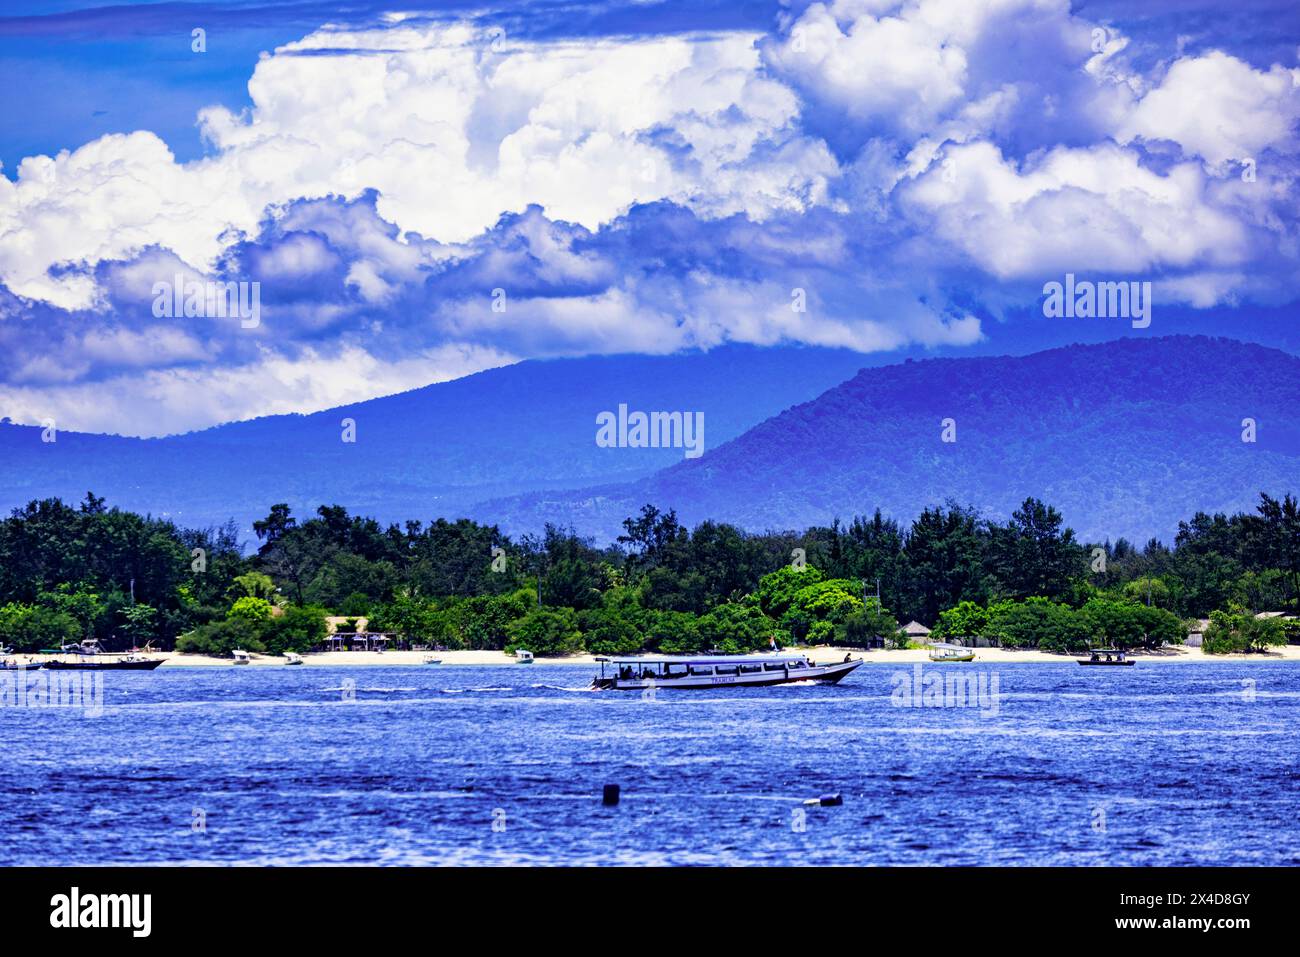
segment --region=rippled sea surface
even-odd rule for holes
[[[1070,664],[986,665],[926,667],[923,671],[997,678],[996,707],[896,707],[890,693],[911,688],[912,666],[864,665],[840,685],[660,692],[649,702],[635,692],[587,692],[591,666],[160,669],[150,674],[103,673],[103,714],[65,707],[0,707],[0,864],[840,864],[844,865],[1049,864],[1300,864],[1300,666],[1282,664],[1137,665],[1130,668],[1083,668]],[[617,808],[600,804],[605,783],[622,785]],[[842,794],[842,807],[803,804],[829,791]]]

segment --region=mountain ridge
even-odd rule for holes
[[[1171,538],[1179,521],[1197,511],[1249,509],[1260,490],[1292,491],[1300,477],[1300,429],[1289,410],[1300,407],[1300,358],[1277,349],[1220,337],[1169,336],[1061,346],[1024,356],[919,359],[862,371],[810,401],[795,405],[701,456],[631,483],[605,485],[559,494],[539,493],[483,503],[481,515],[492,514],[509,530],[550,519],[602,540],[617,534],[617,522],[646,502],[675,509],[688,524],[710,518],[756,530],[821,524],[880,508],[897,519],[910,519],[924,507],[950,498],[1003,518],[1028,495],[1043,498],[1062,511],[1068,523],[1092,540]],[[1240,441],[1245,417],[1257,420],[1257,442]],[[943,420],[954,419],[956,442],[942,442]]]
[[[41,427],[0,424],[0,508],[54,495],[78,500],[90,489],[112,503],[197,525],[222,524],[232,517],[251,536],[250,524],[274,502],[286,501],[301,515],[322,504],[340,503],[388,521],[460,516],[480,500],[540,489],[572,487],[642,477],[683,457],[680,449],[649,449],[631,460],[595,446],[596,414],[624,402],[649,409],[684,408],[706,411],[706,444],[729,438],[786,406],[817,394],[879,358],[844,350],[726,346],[714,350],[662,356],[597,356],[574,359],[532,360],[417,389],[312,413],[265,416],[172,436],[147,438],[60,431],[54,443],[41,443]],[[356,443],[342,442],[342,419],[356,421]]]

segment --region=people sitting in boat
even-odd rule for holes
[[[649,667],[643,668],[641,677],[644,679],[650,679],[656,677],[654,670]]]
[[[845,657],[843,659],[845,663],[849,662],[851,659],[851,653],[846,653]]]
[[[620,678],[625,679],[631,679],[633,676],[633,668],[629,665],[625,665],[620,668]]]

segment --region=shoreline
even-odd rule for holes
[[[384,652],[344,651],[303,654],[302,668],[341,667],[444,667],[471,666],[552,667],[558,665],[600,666],[593,654],[551,658],[537,658],[534,665],[520,665],[513,656],[494,650],[457,650],[438,652],[389,650]],[[1288,645],[1263,654],[1208,655],[1199,648],[1170,647],[1154,652],[1131,652],[1128,656],[1139,664],[1187,664],[1225,662],[1300,662],[1300,645]],[[820,647],[801,652],[815,663],[841,662],[846,654],[862,659],[864,665],[897,665],[930,664],[926,649],[887,650]],[[1082,654],[1058,654],[1032,649],[975,648],[975,665],[1038,663],[1072,663]],[[208,656],[159,652],[146,657],[166,659],[160,668],[234,667],[231,659]],[[250,664],[242,667],[288,667],[283,657],[263,654],[253,656]],[[34,656],[16,655],[11,660],[34,664],[40,661],[77,659],[76,655]],[[439,665],[425,665],[427,656],[442,659]]]

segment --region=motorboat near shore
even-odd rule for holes
[[[650,688],[702,689],[723,686],[768,686],[802,681],[835,684],[860,665],[863,660],[846,657],[843,662],[817,665],[805,656],[771,654],[702,657],[682,656],[652,657],[597,657],[602,673],[592,680],[596,689],[639,690]]]
[[[1077,659],[1079,665],[1092,666],[1131,666],[1135,664],[1134,660],[1127,658],[1124,651],[1116,649],[1093,649],[1088,658]]]
[[[96,640],[87,640],[79,643],[61,646],[60,651],[77,656],[72,660],[51,659],[44,661],[42,666],[48,670],[77,671],[101,671],[106,670],[129,671],[152,671],[161,665],[166,659],[148,657],[134,652],[128,653],[113,653],[105,652]]]
[[[48,670],[67,670],[88,671],[113,670],[152,671],[161,665],[166,660],[161,658],[148,658],[133,654],[119,655],[104,654],[90,658],[73,661],[50,660],[44,663],[44,668]]]
[[[939,642],[935,642],[930,645],[929,660],[935,663],[943,663],[950,662],[954,663],[969,662],[975,660],[976,655],[974,651],[964,646]]]

